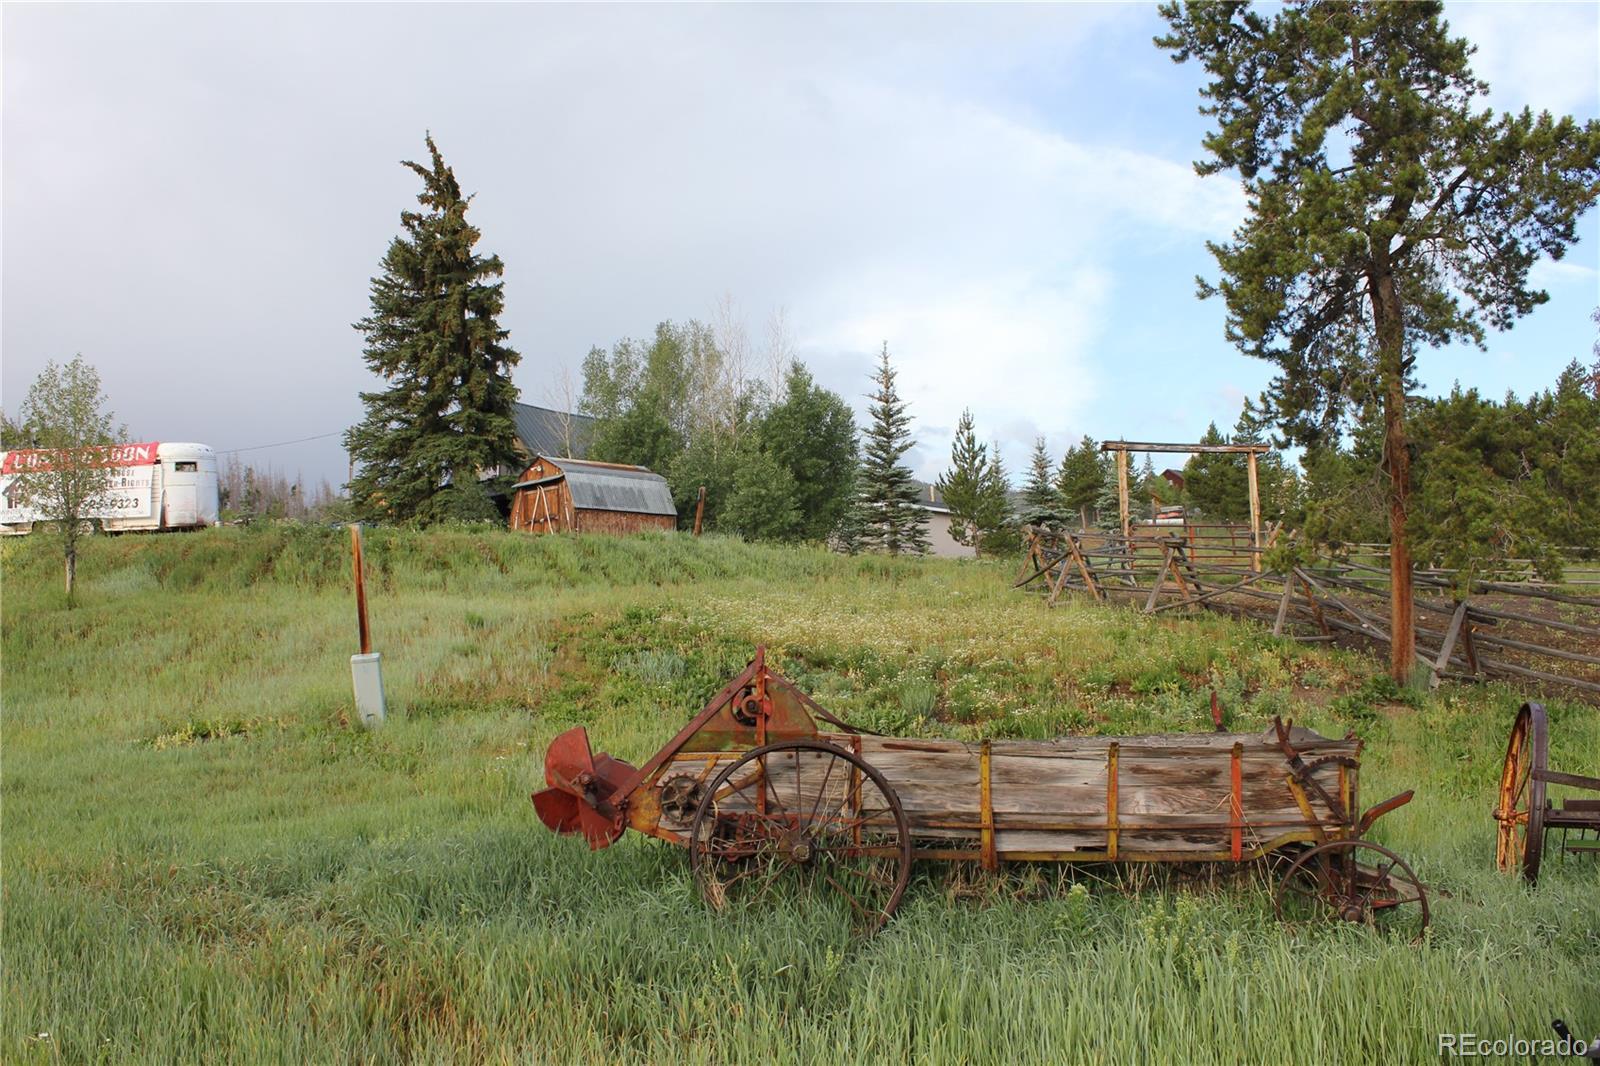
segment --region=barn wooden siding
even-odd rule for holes
[[[675,517],[591,509],[575,509],[575,531],[612,534],[625,534],[649,530],[673,531],[676,527]]]

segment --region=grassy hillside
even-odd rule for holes
[[[1400,702],[1364,658],[1287,644],[1218,617],[1152,619],[1086,604],[1056,608],[1009,590],[1009,568],[968,563],[855,559],[706,538],[535,538],[494,532],[370,533],[373,623],[393,720],[375,735],[353,730],[348,658],[356,638],[343,531],[277,528],[96,540],[81,565],[83,606],[61,609],[57,560],[43,541],[0,544],[3,567],[3,931],[0,1061],[1007,1062],[1434,1061],[1439,1031],[1543,1037],[1557,1015],[1581,1033],[1600,1034],[1600,864],[1550,863],[1536,891],[1493,871],[1491,805],[1516,691],[1493,685]],[[1275,924],[1263,876],[1190,878],[1022,867],[995,878],[928,866],[885,933],[860,943],[803,898],[783,898],[760,920],[713,915],[695,896],[680,852],[632,837],[598,854],[544,831],[528,803],[549,738],[580,722],[603,749],[636,761],[653,752],[763,641],[783,670],[848,719],[909,734],[1024,736],[1209,728],[1206,689],[1214,684],[1240,729],[1284,712],[1330,733],[1354,728],[1369,741],[1362,791],[1370,801],[1413,786],[1419,797],[1376,830],[1440,890],[1432,939],[1418,947],[1339,927],[1289,931]],[[1554,767],[1592,773],[1600,766],[1600,717],[1592,707],[1550,702]]]

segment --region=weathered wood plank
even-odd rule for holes
[[[1118,774],[1119,842],[1132,850],[1213,849],[1228,843],[1233,745],[1240,749],[1240,793],[1244,824],[1266,823],[1283,832],[1305,827],[1305,818],[1286,783],[1288,766],[1281,750],[1264,735],[1200,734],[1139,737],[1071,737],[1053,741],[995,741],[990,744],[990,802],[999,850],[1047,850],[1047,838],[1062,848],[1104,848],[1106,830],[1095,831],[1108,815],[1107,758],[1113,742],[1123,748]],[[863,738],[863,756],[883,773],[898,793],[915,833],[970,839],[979,833],[982,818],[981,747],[957,741]],[[1293,741],[1309,760],[1328,755],[1357,756],[1359,742],[1324,738],[1296,728]],[[1314,779],[1331,794],[1338,794],[1338,768],[1329,764]],[[1167,836],[1193,826],[1207,826],[1192,839],[1168,840]],[[1033,834],[1025,840],[1000,841],[1000,830]],[[1333,821],[1333,813],[1317,801],[1316,815]]]
[[[991,745],[991,793],[994,848],[1002,857],[1010,851],[1067,858],[1074,852],[1096,855],[1108,847],[1106,757],[1112,742],[1125,750],[1119,769],[1118,855],[1227,854],[1230,846],[1230,765],[1232,744],[1240,745],[1241,847],[1253,850],[1268,841],[1312,832],[1286,784],[1283,754],[1264,735],[1170,734],[1144,737],[1069,737],[1054,741],[994,741]],[[911,740],[859,737],[863,756],[879,769],[899,795],[916,839],[947,847],[977,849],[982,837],[980,745],[945,739]],[[722,801],[732,809],[753,807],[755,794],[765,792],[764,802],[850,815],[854,804],[845,775],[827,776],[825,755],[776,755],[769,767],[775,786],[754,775],[755,786]],[[1360,745],[1295,728],[1293,743],[1311,759],[1327,754],[1356,755]],[[706,776],[735,753],[699,753],[673,761]],[[1338,794],[1337,768],[1328,766],[1316,778],[1331,793]],[[1333,816],[1313,800],[1316,815],[1332,828]],[[852,738],[826,737],[848,745]]]

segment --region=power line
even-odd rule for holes
[[[222,450],[215,453],[221,455],[280,447],[323,439],[330,437],[341,435],[343,431],[331,432],[282,442]]]

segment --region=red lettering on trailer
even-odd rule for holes
[[[116,467],[133,467],[154,465],[158,458],[159,442],[142,442],[104,447],[93,449],[101,465]],[[52,457],[59,453],[46,449],[23,449],[6,452],[0,475],[10,475],[28,472],[53,469]]]

